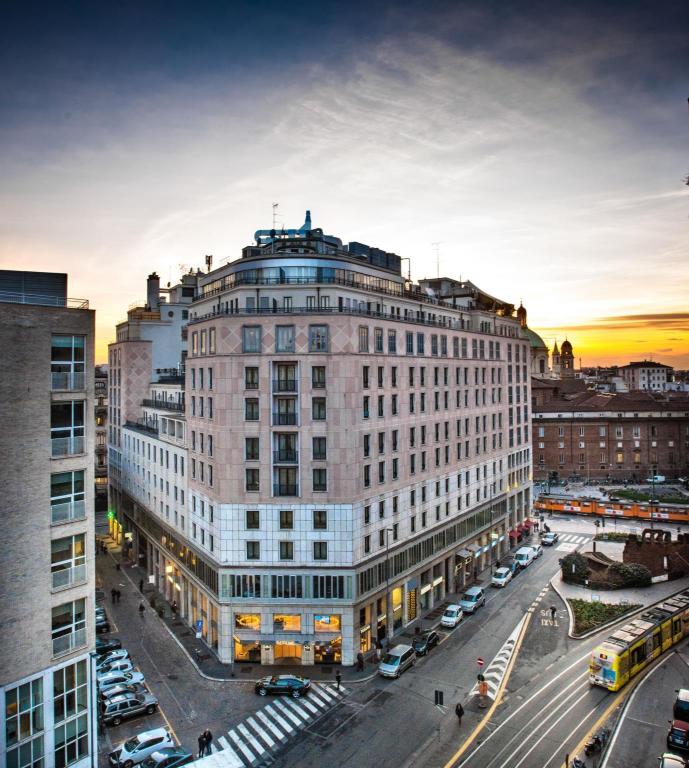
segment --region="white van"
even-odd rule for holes
[[[649,484],[653,484],[664,483],[666,479],[666,477],[662,475],[653,475],[655,476],[650,476],[644,481]]]
[[[385,677],[398,678],[402,672],[415,663],[416,655],[415,651],[411,646],[402,644],[390,649],[385,655],[379,665],[378,670],[379,674]]]
[[[522,547],[514,554],[514,560],[520,568],[526,568],[533,562],[535,555],[534,550],[530,547]]]

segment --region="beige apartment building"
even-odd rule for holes
[[[528,516],[531,503],[530,366],[528,340],[523,336],[512,305],[490,296],[472,284],[446,278],[413,284],[402,276],[400,257],[359,243],[346,244],[311,227],[309,216],[300,230],[259,231],[240,259],[198,277],[197,293],[189,308],[182,415],[143,405],[157,384],[139,377],[139,420],[123,426],[117,455],[123,474],[116,490],[119,534],[131,538],[134,555],[148,563],[151,576],[224,662],[353,664],[357,654],[396,634],[449,594],[460,590],[508,549],[511,535]],[[186,448],[185,475],[172,475],[171,421],[177,449]],[[111,365],[133,353],[122,342],[111,346]],[[122,389],[129,370],[121,363]],[[178,496],[168,502],[168,482]]]
[[[5,367],[0,383],[3,430],[0,439],[2,491],[3,548],[0,557],[0,631],[3,639],[0,660],[0,701],[3,721],[0,730],[0,765],[16,768],[27,766],[87,768],[96,760],[96,714],[92,651],[95,645],[94,484],[94,313],[85,301],[67,298],[67,274],[0,271],[0,343]]]

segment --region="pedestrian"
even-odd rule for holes
[[[363,671],[364,669],[364,656],[363,654],[360,650],[357,655],[357,667],[358,671]]]
[[[455,708],[455,713],[457,717],[458,721],[458,725],[461,726],[462,720],[463,714],[464,716],[464,711],[463,707],[460,702],[458,702]]]
[[[116,570],[119,571],[121,570],[121,565],[119,561],[116,564]]]
[[[117,594],[117,590],[113,587],[111,590],[111,599],[114,604],[116,602]]]
[[[204,756],[206,743],[205,740],[205,732],[198,735],[198,753],[197,757],[200,758]]]
[[[118,588],[116,591],[117,601],[118,605],[121,599],[121,592]]]
[[[211,755],[212,753],[211,746],[213,737],[211,732],[208,728],[203,733],[205,745],[206,755]]]
[[[496,562],[496,568],[500,569],[501,565],[499,558]]]
[[[377,645],[375,651],[376,661],[379,662],[380,662],[381,658],[381,650],[379,646],[380,645]]]
[[[335,676],[337,689],[339,691],[341,687],[341,682],[342,676],[340,670],[338,669]]]
[[[141,601],[139,605],[139,614],[142,619],[144,614],[145,608],[145,606],[143,601]]]
[[[144,581],[142,577],[139,581],[139,590],[142,594],[143,593],[143,589]]]
[[[550,608],[551,620],[555,620],[557,612],[557,610],[555,606],[551,606]]]
[[[173,599],[171,606],[173,617],[176,617],[178,607],[177,602]]]

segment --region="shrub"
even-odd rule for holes
[[[608,572],[614,581],[620,581],[623,587],[644,587],[649,586],[652,582],[652,576],[650,571],[645,565],[633,563],[628,564],[615,562],[609,566]]]
[[[589,602],[585,600],[575,599],[568,599],[574,618],[574,632],[580,634],[613,620],[629,612],[636,610],[642,606],[638,605],[607,604],[602,602]]]
[[[590,571],[587,560],[579,553],[575,552],[567,555],[559,561],[562,572],[562,578],[564,582],[583,585],[588,577]]]

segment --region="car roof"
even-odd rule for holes
[[[500,566],[502,567],[497,568],[495,574],[502,573],[506,573],[504,574],[510,573],[510,569],[504,566]]]
[[[136,737],[139,741],[150,740],[157,737],[164,736],[168,735],[167,729],[160,727],[162,728],[151,729],[151,730],[142,732],[136,735]]]
[[[467,595],[474,595],[479,593],[483,590],[479,587],[474,586],[469,588],[465,591],[466,596]]]
[[[136,697],[133,692],[123,692],[111,697],[110,698],[110,704],[114,704],[129,700]]]
[[[404,644],[400,644],[388,650],[387,653],[394,656],[401,655],[409,650],[413,650],[411,646]]]
[[[677,701],[689,701],[689,689],[683,689],[683,688],[678,690],[677,695]]]
[[[676,719],[672,721],[671,727],[676,728],[682,730],[689,731],[689,722],[680,719]]]

